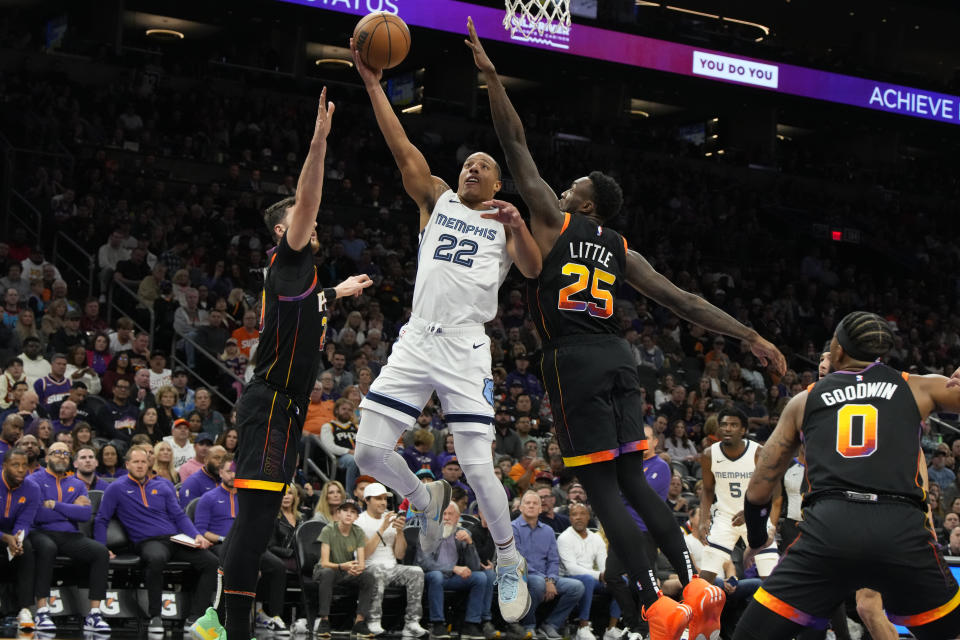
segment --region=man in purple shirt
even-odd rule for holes
[[[69,395],[72,383],[65,375],[67,360],[65,354],[55,354],[51,359],[51,373],[35,381],[33,386],[38,396],[40,404],[47,408],[51,405],[61,401]]]
[[[194,519],[197,530],[214,545],[210,550],[222,559],[226,546],[227,538],[238,512],[237,492],[234,486],[236,468],[232,454],[225,454],[219,470],[220,485],[202,495],[197,505]],[[263,610],[257,611],[255,627],[281,634],[288,631],[282,617],[286,578],[286,568],[283,561],[268,549],[261,557],[259,567],[261,576],[258,586],[264,605]],[[243,544],[243,539],[237,539],[238,543]]]
[[[40,502],[40,493],[36,484],[24,482],[28,469],[26,451],[19,447],[14,447],[7,452],[3,462],[0,489],[0,536],[4,547],[0,551],[0,571],[7,576],[11,570],[16,574],[17,596],[21,609],[18,618],[18,625],[21,630],[33,632],[34,622],[29,609],[33,604],[35,554],[28,536]]]
[[[220,472],[226,452],[224,447],[218,445],[209,448],[204,465],[197,471],[191,474],[180,486],[180,506],[185,509],[192,500],[202,497],[207,492],[217,487],[221,482]]]
[[[95,520],[94,538],[102,544],[106,542],[107,527],[111,519],[116,515],[145,564],[145,578],[148,594],[149,633],[163,633],[163,623],[161,618],[163,578],[162,572],[167,562],[172,560],[189,562],[199,574],[195,587],[190,617],[186,621],[184,629],[189,629],[196,619],[196,612],[203,612],[212,602],[218,564],[218,558],[208,551],[211,543],[197,531],[194,525],[179,506],[173,485],[164,478],[149,476],[147,453],[138,448],[131,448],[126,455],[126,466],[128,474],[111,483],[105,492]],[[173,542],[170,537],[181,533],[194,540],[195,548]]]
[[[84,482],[68,472],[70,468],[70,449],[64,442],[54,442],[47,450],[46,467],[30,476],[26,481],[39,487],[41,504],[36,514],[30,537],[36,556],[35,592],[37,599],[35,627],[38,631],[57,631],[48,608],[54,561],[59,554],[89,566],[89,585],[90,611],[84,620],[83,629],[87,631],[110,633],[110,628],[99,612],[100,601],[105,597],[109,560],[109,555],[105,546],[85,536],[79,529],[78,524],[89,521],[92,516],[92,507]]]
[[[22,417],[17,414],[10,414],[5,417],[0,428],[0,462],[1,464],[7,451],[13,448],[23,434],[24,424]]]
[[[558,640],[562,637],[558,630],[563,628],[568,616],[578,603],[584,592],[584,585],[579,581],[559,576],[559,553],[553,529],[539,521],[541,510],[541,498],[535,491],[529,490],[523,494],[520,506],[520,516],[511,523],[519,554],[526,560],[528,573],[527,579],[531,600],[531,607],[520,623],[526,631],[522,638],[531,638],[536,623],[535,614],[537,608],[542,602],[559,598],[553,611],[540,625],[538,636],[550,640]]]

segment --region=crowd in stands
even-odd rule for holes
[[[73,169],[38,161],[14,185],[56,231],[66,234],[96,260],[96,277],[88,287],[69,275],[62,261],[79,260],[18,228],[0,244],[0,360],[0,440],[5,494],[25,498],[0,524],[19,584],[21,622],[46,631],[56,627],[46,607],[50,569],[40,556],[52,549],[90,565],[90,631],[107,625],[98,608],[108,571],[107,526],[116,516],[145,568],[151,630],[159,625],[161,570],[170,560],[185,559],[197,569],[192,615],[199,614],[212,598],[217,563],[236,513],[231,464],[239,442],[232,409],[256,357],[266,234],[258,212],[292,192],[316,102],[303,96],[254,93],[244,102],[209,91],[144,93],[140,75],[131,73],[126,83],[86,87],[59,77],[0,76],[1,112],[24,138],[69,149],[77,160]],[[462,635],[490,639],[500,630],[528,639],[535,630],[554,640],[571,618],[578,640],[642,633],[642,623],[618,574],[609,576],[605,543],[574,471],[564,467],[539,371],[540,339],[527,315],[518,274],[507,277],[497,317],[487,327],[491,340],[495,433],[493,463],[511,502],[516,539],[529,567],[534,602],[557,601],[553,609],[535,608],[518,626],[506,630],[491,610],[494,549],[458,460],[442,407],[433,399],[397,445],[411,469],[426,481],[443,477],[455,488],[444,520],[451,534],[434,554],[424,554],[404,532],[404,507],[388,488],[359,473],[353,457],[360,405],[409,314],[416,271],[416,214],[369,114],[347,91],[330,141],[324,198],[318,222],[320,281],[333,282],[364,272],[376,282],[364,296],[335,304],[304,428],[304,453],[331,481],[305,468],[288,488],[270,548],[261,561],[263,597],[257,625],[274,631],[288,627],[277,587],[294,566],[294,532],[307,520],[322,523],[307,575],[317,584],[317,632],[329,635],[332,593],[346,584],[361,590],[353,629],[362,635],[381,632],[385,587],[404,588],[403,635],[445,638],[450,632],[444,592],[465,592]],[[765,199],[749,181],[737,182],[654,136],[655,157],[607,144],[616,133],[588,122],[597,144],[570,154],[553,153],[549,134],[569,125],[561,116],[543,115],[530,132],[535,154],[550,184],[561,186],[589,168],[613,169],[623,183],[627,213],[621,225],[632,246],[681,287],[704,296],[775,343],[788,355],[790,369],[780,377],[732,339],[707,334],[624,288],[615,307],[641,373],[651,443],[671,471],[662,495],[687,531],[698,531],[699,454],[716,439],[716,413],[734,405],[747,415],[749,438],[764,442],[788,399],[815,381],[821,347],[845,312],[865,307],[888,318],[898,335],[888,363],[911,372],[951,374],[960,362],[960,313],[954,299],[956,281],[930,272],[956,273],[960,255],[944,238],[951,225],[936,202],[920,209],[909,191],[885,201],[801,188],[785,177]],[[930,462],[930,503],[939,540],[949,554],[960,555],[960,437],[933,421],[922,426],[921,444]],[[818,208],[854,226],[869,218],[872,253],[836,245],[803,247],[777,240],[781,221],[772,210]],[[418,133],[435,173],[449,172],[478,143],[497,150],[489,133],[456,140]],[[894,248],[917,273],[876,267],[877,256]],[[607,589],[616,599],[607,611],[591,611],[594,593]],[[191,181],[185,163],[202,164],[215,178]],[[104,492],[94,517],[89,492]],[[193,541],[191,548],[168,540],[177,533]],[[648,133],[626,132],[624,140],[650,140]],[[788,165],[803,174],[804,163],[791,156]]]

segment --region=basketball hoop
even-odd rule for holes
[[[564,49],[569,48],[569,38],[571,23],[570,0],[505,0],[506,11],[503,23],[505,29],[510,32],[511,39],[539,43]]]

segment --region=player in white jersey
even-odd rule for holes
[[[539,276],[542,262],[538,248],[515,207],[493,198],[500,188],[500,167],[490,155],[478,152],[469,156],[461,167],[456,191],[432,174],[423,154],[409,141],[380,84],[380,72],[365,65],[354,48],[354,61],[372,102],[377,122],[400,170],[405,190],[419,207],[420,246],[412,315],[401,331],[388,361],[360,406],[364,409],[357,437],[355,458],[360,469],[410,499],[420,525],[420,544],[430,553],[440,544],[441,516],[450,498],[451,487],[442,480],[423,485],[395,450],[398,437],[415,422],[433,392],[437,393],[454,437],[458,461],[476,496],[498,550],[498,591],[502,617],[508,622],[518,621],[531,606],[525,580],[526,564],[516,551],[505,492],[494,474],[491,454],[494,409],[490,346],[483,325],[494,318],[497,310],[497,291],[513,262],[528,279]]]
[[[724,561],[730,559],[732,551],[738,540],[747,540],[747,532],[743,517],[744,492],[756,467],[756,460],[762,447],[755,442],[745,439],[747,417],[740,409],[726,408],[718,413],[718,434],[721,440],[707,448],[701,455],[702,480],[701,511],[699,530],[699,538],[705,544],[699,576],[711,583],[721,573]],[[756,555],[756,562],[759,575],[764,578],[771,573],[778,560],[776,544],[772,543]],[[777,496],[771,508],[771,513],[779,513],[781,498]]]

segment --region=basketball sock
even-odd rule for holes
[[[693,577],[693,568],[683,535],[669,507],[649,485],[642,471],[643,457],[642,451],[622,455],[614,461],[616,467],[617,481],[624,496],[640,516],[659,548],[670,562],[682,585],[686,586]]]
[[[253,609],[254,598],[250,595],[227,592],[224,597],[226,617],[223,625],[226,631],[227,640],[248,640],[252,637]]]
[[[424,485],[409,468],[405,460],[395,450],[397,441],[408,425],[398,420],[370,410],[365,410],[362,416],[356,443],[355,460],[361,473],[373,476],[380,482],[408,498],[415,509],[424,510],[429,503],[429,494]]]
[[[513,542],[513,532],[508,504],[504,487],[494,474],[491,453],[492,436],[488,432],[460,431],[459,429],[469,429],[474,425],[462,424],[454,434],[454,442],[458,460],[469,484],[476,494],[478,506],[487,521],[487,527],[498,548],[498,555],[506,559],[517,555],[516,548]],[[485,425],[478,425],[473,428],[490,429]]]

